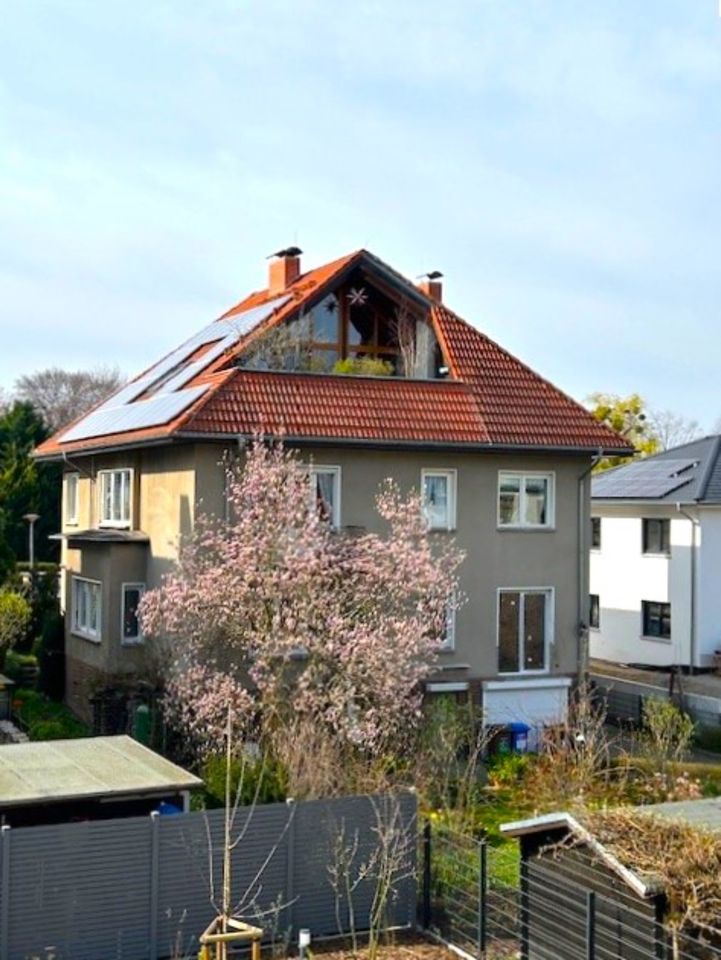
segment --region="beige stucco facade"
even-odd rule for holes
[[[375,529],[379,524],[373,501],[384,478],[392,477],[404,490],[419,489],[424,468],[456,471],[456,529],[431,533],[434,538],[454,537],[466,556],[459,575],[463,602],[456,615],[454,649],[441,654],[434,689],[467,690],[479,698],[484,682],[492,681],[515,681],[515,697],[530,702],[528,690],[549,688],[549,678],[570,679],[577,673],[581,651],[580,626],[587,594],[587,474],[591,456],[396,449],[368,449],[326,446],[302,448],[301,457],[340,468],[340,527]],[[151,590],[176,560],[179,540],[190,531],[198,511],[224,512],[224,456],[231,445],[209,442],[199,444],[168,445],[82,458],[66,465],[66,474],[78,473],[77,523],[68,524],[64,494],[64,535],[99,528],[99,472],[106,469],[132,468],[132,530],[145,535],[148,542],[64,543],[68,702],[79,714],[88,716],[88,695],[111,677],[149,673],[148,650],[141,644],[123,644],[121,633],[122,583],[143,583]],[[498,592],[512,587],[548,590],[551,605],[545,669],[524,675],[498,677]],[[498,520],[499,471],[544,472],[553,477],[553,522],[548,528],[523,530],[501,529]],[[101,628],[98,638],[90,639],[73,631],[72,577],[82,577],[101,583]]]

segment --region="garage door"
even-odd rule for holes
[[[513,722],[526,723],[531,729],[529,736],[529,746],[533,749],[536,745],[538,732],[543,726],[563,722],[567,715],[568,693],[571,682],[570,678],[547,678],[500,681],[488,681],[483,684],[483,699],[484,717],[486,725],[503,725]]]

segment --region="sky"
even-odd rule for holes
[[[302,247],[307,268],[364,246],[411,278],[433,268],[443,271],[446,303],[578,400],[595,391],[640,392],[654,408],[671,409],[710,428],[721,415],[719,305],[721,301],[721,25],[718,0],[357,0],[123,0],[0,0],[0,386],[10,389],[16,377],[53,364],[73,370],[113,364],[129,375],[139,371],[250,291],[265,286],[267,254],[294,243]]]

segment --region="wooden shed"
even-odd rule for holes
[[[501,828],[505,835],[519,838],[521,857],[520,925],[522,958],[529,960],[577,960],[581,957],[598,957],[607,960],[645,960],[666,956],[667,937],[664,929],[665,901],[662,885],[652,877],[643,877],[626,868],[570,814],[558,813],[507,824]]]

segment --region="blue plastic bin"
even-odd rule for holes
[[[509,723],[507,728],[511,736],[511,748],[512,752],[521,753],[526,753],[528,750],[528,737],[530,730],[530,726],[520,722]]]

